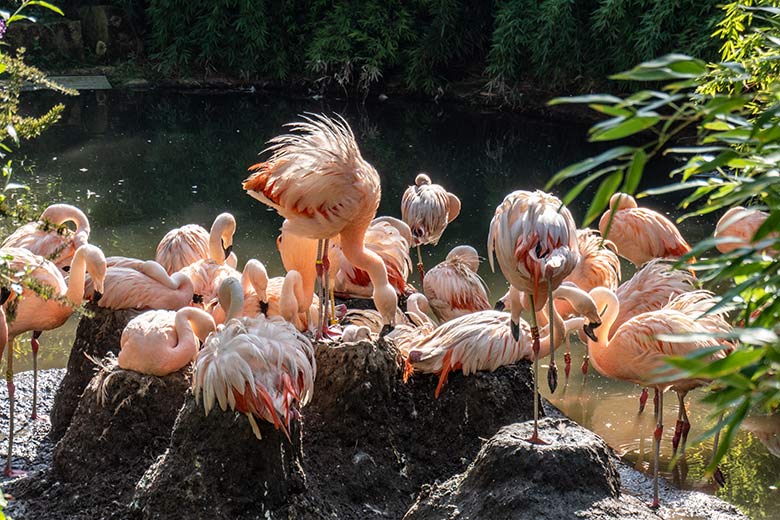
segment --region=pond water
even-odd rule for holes
[[[280,133],[282,126],[304,111],[344,114],[354,129],[365,158],[381,172],[383,195],[379,214],[400,216],[400,195],[418,172],[428,171],[433,179],[461,196],[463,213],[448,228],[437,248],[423,248],[427,266],[435,265],[454,245],[471,244],[485,256],[488,225],[496,206],[511,190],[541,188],[552,173],[599,150],[585,140],[587,125],[566,121],[433,105],[391,102],[359,108],[343,101],[286,100],[250,94],[210,95],[153,93],[83,92],[78,98],[64,99],[67,109],[61,122],[25,148],[27,169],[17,168],[15,181],[30,185],[34,195],[46,201],[61,201],[78,205],[87,212],[92,224],[92,240],[108,254],[152,258],[158,241],[168,229],[192,222],[208,227],[218,212],[229,211],[235,215],[239,226],[233,243],[240,262],[253,257],[263,260],[272,276],[284,273],[274,243],[282,219],[244,193],[240,184],[266,140]],[[575,367],[570,384],[548,398],[573,419],[601,435],[627,462],[648,471],[652,458],[653,407],[637,418],[638,386],[605,379],[591,370],[586,382]],[[754,518],[776,518],[780,507],[780,453],[771,454],[756,435],[743,430],[723,468],[729,482],[719,491],[702,476],[710,455],[710,444],[689,447],[684,465],[664,474],[681,487],[700,489],[735,503]],[[65,367],[75,328],[75,321],[42,337],[40,355],[42,368]],[[663,458],[668,464],[677,400],[667,396]],[[708,413],[691,394],[692,440],[705,429]],[[491,273],[485,261],[480,270],[496,300],[507,288],[501,275]],[[710,233],[712,222],[688,222],[681,229],[691,241]],[[32,368],[27,340],[15,354],[17,371]],[[59,98],[39,94],[27,100],[34,112]],[[669,164],[654,171],[650,183],[664,183]],[[578,222],[585,213],[586,205],[580,202],[571,208]],[[574,346],[574,360],[581,356],[582,346]],[[673,213],[672,201],[660,203]],[[624,265],[626,276],[633,271]]]

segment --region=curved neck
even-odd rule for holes
[[[229,321],[242,315],[244,303],[244,295],[242,287],[235,278],[227,278],[219,292],[219,301],[226,313],[225,322]]]
[[[420,303],[424,298],[424,296],[420,295],[416,297],[418,295],[413,295],[408,298],[407,303],[407,312],[413,314],[423,323],[433,324],[428,315],[420,308]]]
[[[304,312],[308,306],[303,303],[303,291],[301,274],[293,270],[288,272],[284,279],[279,300],[280,314],[286,321],[290,322],[294,321],[298,312],[301,312],[302,307]]]
[[[179,338],[182,339],[182,331],[194,334],[203,342],[211,332],[216,331],[216,326],[214,320],[209,314],[202,310],[194,307],[187,307],[177,311],[175,319],[175,325]]]
[[[241,281],[242,287],[245,294],[249,293],[254,290],[261,302],[267,302],[267,297],[266,293],[268,282],[267,270],[262,262],[252,259],[247,262],[244,268]]]
[[[221,234],[215,230],[214,225],[209,236],[209,258],[214,261],[220,264],[224,263],[226,257],[223,247]]]
[[[40,220],[47,220],[56,224],[60,225],[66,222],[74,222],[76,226],[76,233],[84,232],[88,238],[90,231],[90,224],[85,214],[77,207],[66,204],[56,204],[48,207],[41,215]]]
[[[75,305],[81,305],[83,300],[87,267],[87,260],[84,248],[79,248],[75,253],[71,263],[68,282],[65,297]]]
[[[604,287],[598,287],[591,290],[590,294],[596,304],[598,310],[603,313],[602,317],[602,323],[595,331],[598,342],[590,340],[588,342],[591,357],[595,358],[595,363],[599,365],[601,357],[609,343],[610,330],[618,315],[620,306],[618,299],[614,292]]]

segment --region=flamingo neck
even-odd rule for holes
[[[279,300],[280,314],[286,321],[293,323],[299,312],[305,311],[308,305],[304,305],[302,278],[300,274],[296,270],[289,271],[284,279]]]
[[[598,341],[589,340],[588,343],[590,356],[594,359],[594,365],[603,365],[604,355],[609,344],[609,340],[610,330],[619,313],[619,301],[614,292],[609,289],[602,287],[598,287],[591,290],[590,294],[596,304],[598,311],[603,312],[602,319],[602,323],[595,331]]]
[[[214,320],[209,314],[202,310],[194,307],[187,307],[177,311],[175,319],[175,325],[180,341],[184,334],[191,333],[203,342],[211,332],[216,331],[216,326]]]
[[[243,311],[244,301],[244,293],[241,284],[234,278],[228,278],[223,284],[220,290],[219,296],[220,304],[226,312],[225,323],[232,319],[240,317]],[[228,290],[223,290],[226,285]]]
[[[250,293],[252,289],[258,297],[260,301],[267,302],[267,297],[266,293],[268,282],[268,277],[266,268],[260,261],[253,259],[247,262],[242,273],[242,287],[245,294]]]
[[[71,263],[67,288],[65,296],[72,304],[77,306],[83,303],[84,290],[87,267],[86,251],[85,248],[79,248],[75,253]]]
[[[74,206],[66,204],[55,204],[48,207],[41,215],[40,220],[46,220],[54,223],[58,226],[66,222],[74,222],[76,226],[75,233],[84,233],[88,239],[90,232],[90,225],[87,217],[80,209]]]

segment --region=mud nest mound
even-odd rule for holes
[[[316,495],[328,497],[328,508],[332,508],[338,518],[402,517],[423,483],[446,479],[463,470],[479,450],[483,440],[493,435],[501,426],[530,418],[533,411],[530,370],[527,363],[503,367],[493,373],[483,372],[467,376],[459,372],[452,373],[439,398],[434,397],[438,376],[417,373],[406,385],[402,381],[402,373],[397,352],[392,345],[381,340],[376,343],[362,342],[350,344],[318,345],[316,353],[318,370],[313,401],[304,411],[304,467]]]
[[[55,440],[60,439],[65,433],[78,404],[81,395],[95,374],[97,366],[94,360],[100,360],[110,352],[118,356],[120,348],[120,340],[123,329],[129,321],[141,312],[134,310],[115,311],[98,307],[90,302],[86,309],[95,316],[81,318],[67,364],[67,371],[55,395],[50,417],[51,423],[51,437]]]
[[[301,465],[301,439],[300,426],[295,420],[291,426],[290,439],[268,422],[258,420],[262,440],[255,436],[246,417],[231,411],[223,412],[217,407],[206,416],[202,404],[196,404],[193,394],[189,391],[174,426],[169,448],[148,470],[138,484],[131,508],[137,516],[145,519],[170,518],[288,518],[287,505],[295,500],[291,497],[306,490],[305,478]]]

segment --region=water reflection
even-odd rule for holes
[[[587,125],[512,114],[472,112],[453,107],[390,103],[356,109],[345,103],[271,99],[247,95],[214,96],[105,92],[68,99],[63,121],[25,149],[35,173],[18,174],[16,181],[28,183],[43,200],[75,203],[88,213],[93,227],[92,240],[108,254],[152,258],[157,242],[169,228],[193,222],[208,226],[217,214],[228,209],[236,216],[238,227],[234,243],[240,262],[255,256],[265,262],[271,275],[283,273],[274,242],[282,219],[243,193],[240,183],[267,139],[279,134],[282,125],[304,111],[342,112],[352,124],[366,159],[381,172],[383,195],[379,213],[399,216],[400,195],[418,172],[427,171],[432,178],[460,196],[463,212],[447,229],[437,249],[425,248],[426,265],[435,265],[455,245],[470,244],[486,255],[487,227],[497,204],[512,190],[542,187],[552,172],[598,151],[598,147],[585,141]],[[597,432],[620,454],[639,469],[648,470],[651,463],[653,422],[651,407],[637,418],[638,387],[602,378],[592,370],[584,382],[575,360],[569,385],[551,400],[573,419]],[[729,484],[717,494],[743,507],[754,518],[768,518],[780,509],[780,462],[758,440],[769,440],[776,449],[777,436],[741,433],[724,467]],[[688,447],[685,464],[665,474],[683,487],[715,491],[702,474],[710,455],[710,444]],[[75,327],[73,319],[65,327],[42,336],[39,364],[44,368],[65,366]],[[696,404],[695,396],[691,400],[692,440],[707,426],[707,411]],[[496,300],[507,288],[503,278],[483,265],[480,271]],[[669,462],[676,409],[668,405],[662,457]],[[690,221],[682,226],[682,232],[693,242],[710,232],[711,223]],[[16,354],[19,371],[31,368],[28,340]],[[664,183],[672,164],[665,164],[650,174],[650,183]],[[30,111],[52,103],[41,94],[30,101]],[[578,222],[588,209],[580,202],[571,208]],[[624,277],[634,272],[625,264]],[[582,354],[575,345],[574,360]],[[665,213],[674,211],[668,200]]]

